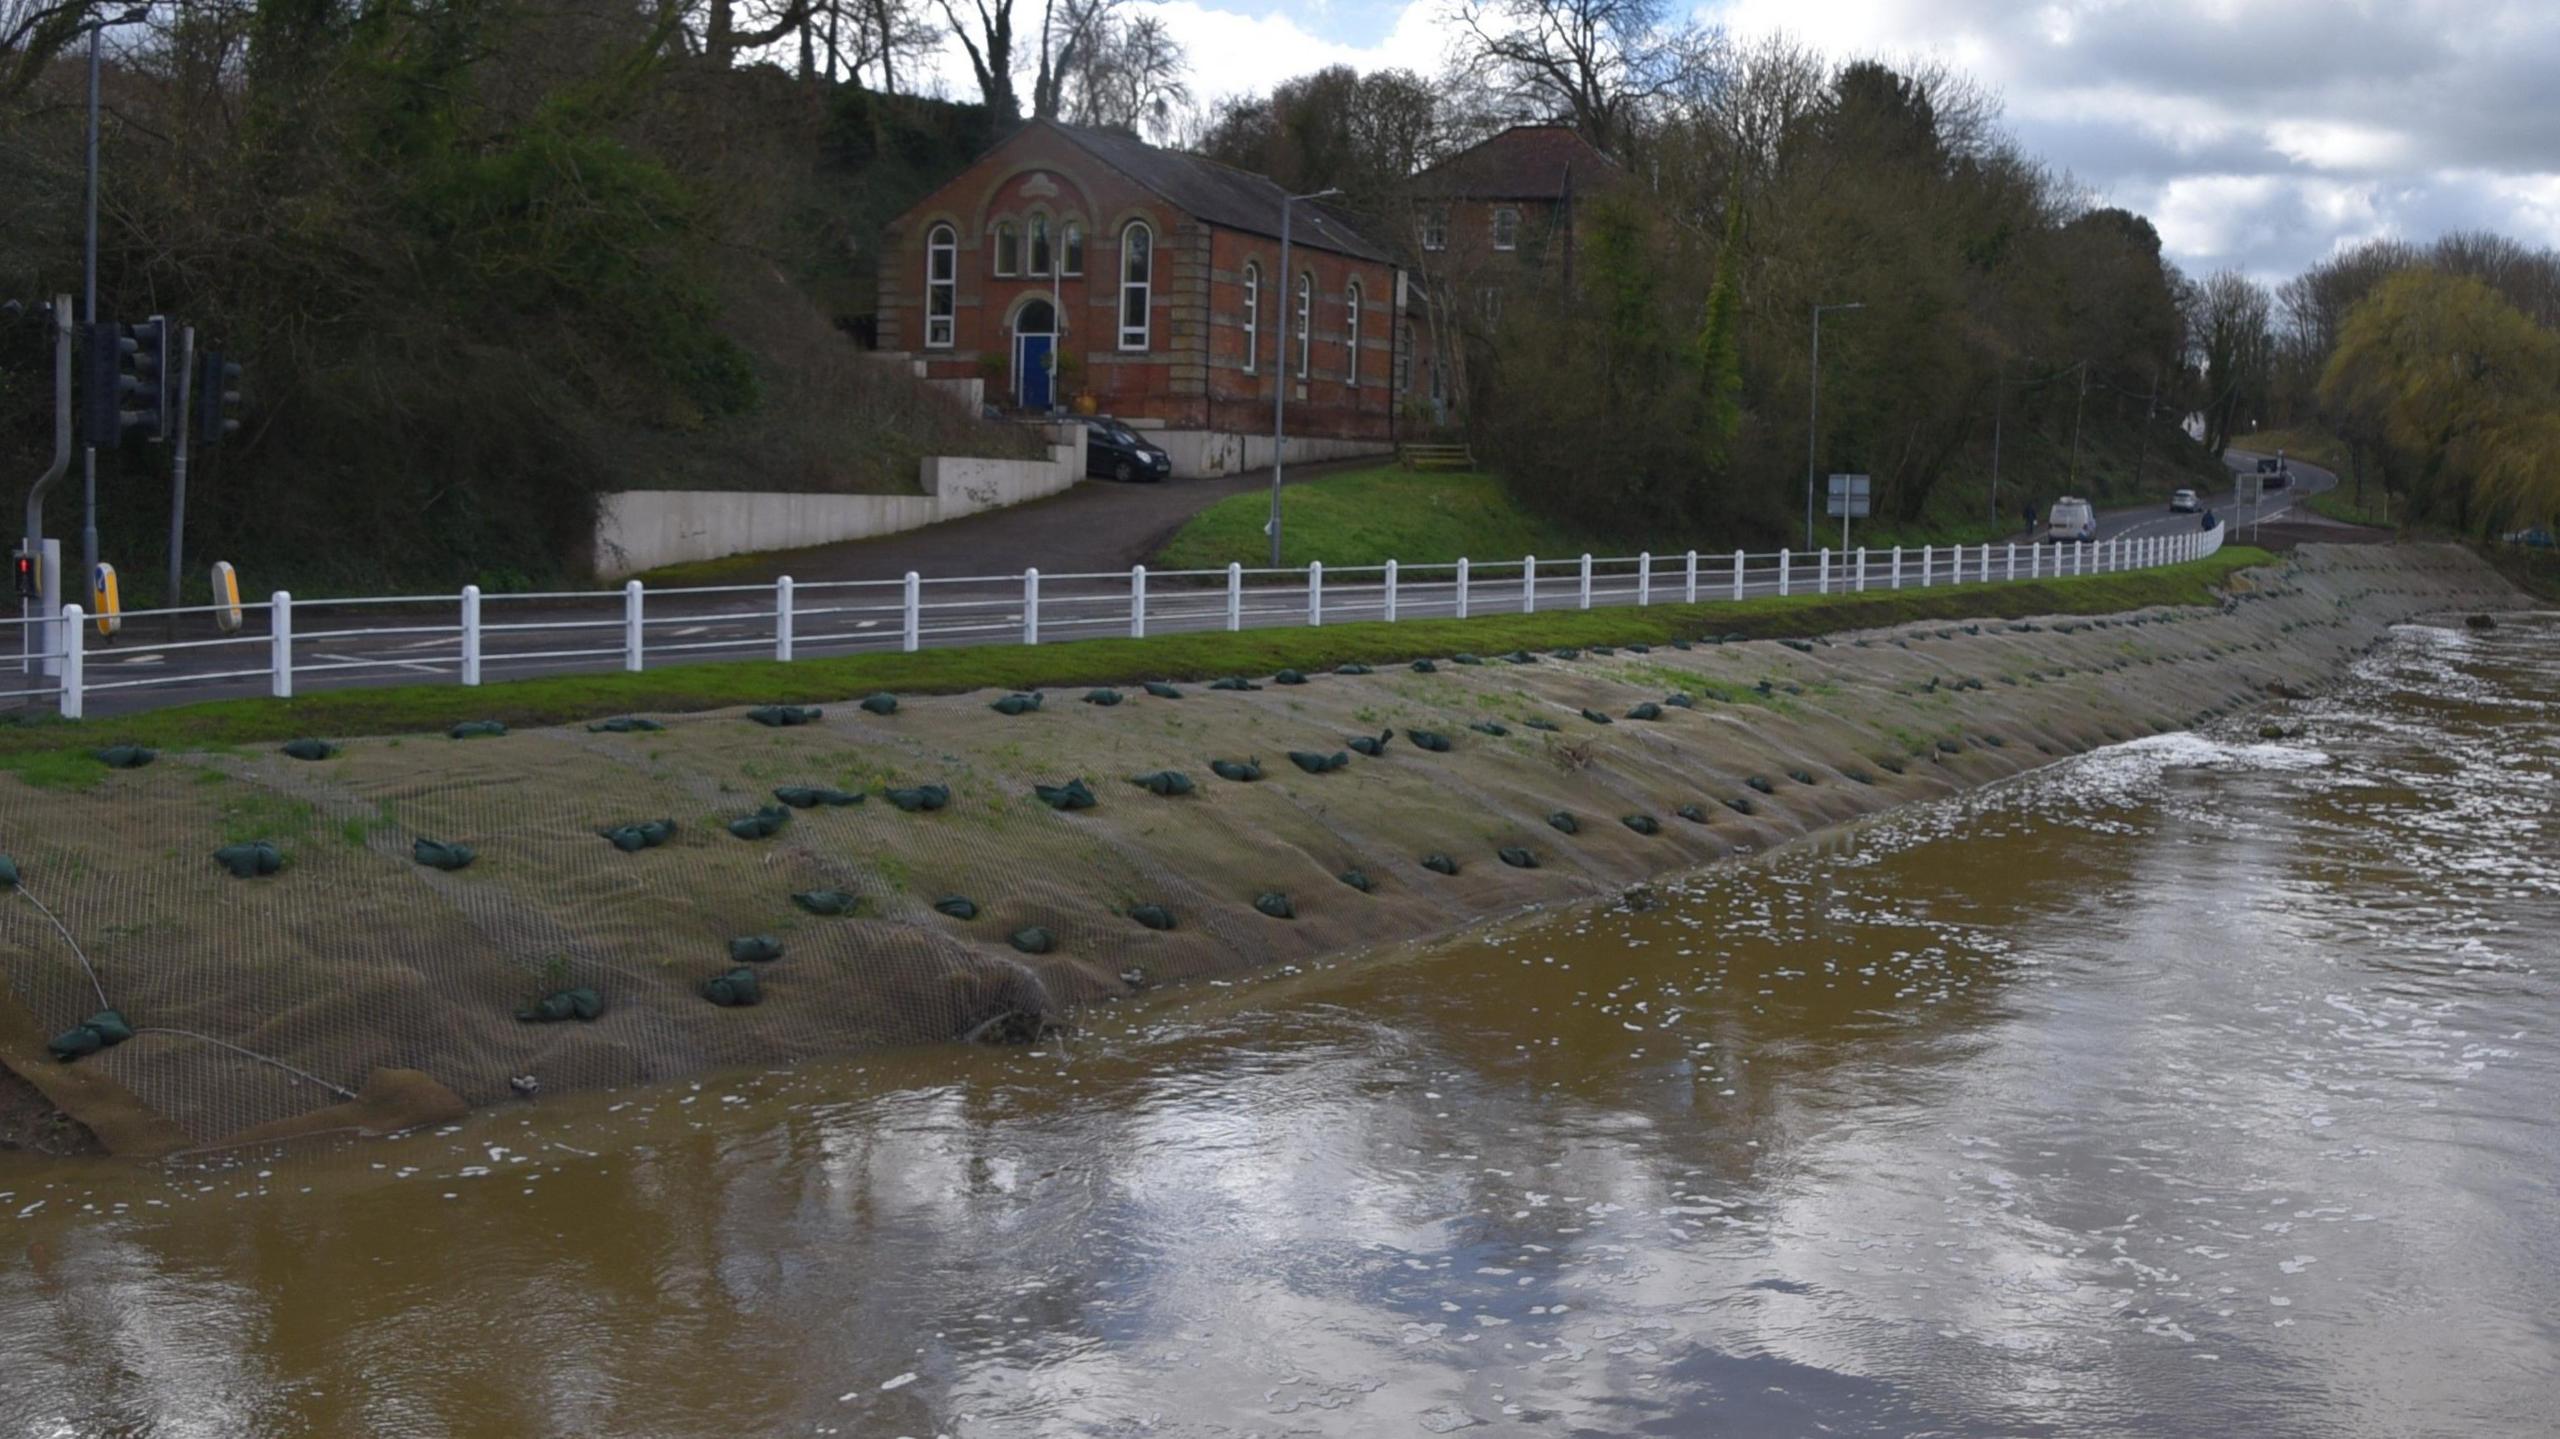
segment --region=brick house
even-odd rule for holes
[[[1290,284],[1282,279],[1279,240],[1285,191],[1266,178],[1111,132],[1031,120],[888,225],[882,238],[878,343],[922,362],[929,379],[984,379],[989,402],[1040,413],[1090,393],[1098,410],[1145,430],[1173,456],[1177,476],[1194,477],[1268,465],[1276,379],[1288,376],[1289,460],[1387,451],[1394,435],[1398,268],[1390,253],[1365,238],[1347,215],[1316,202],[1292,206]],[[1279,353],[1279,308],[1285,292],[1295,299],[1286,356]]]

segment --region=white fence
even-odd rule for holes
[[[1278,569],[1042,574],[796,583],[646,589],[635,579],[617,590],[491,595],[469,586],[457,594],[297,600],[286,591],[236,609],[202,606],[97,616],[68,605],[58,619],[0,620],[0,636],[23,655],[18,688],[0,691],[0,702],[57,704],[63,718],[82,718],[92,698],[192,690],[206,697],[262,692],[284,699],[313,686],[425,679],[478,686],[484,679],[618,665],[625,672],[685,659],[767,657],[776,660],[953,645],[1438,618],[2021,581],[2152,568],[2206,557],[2220,548],[2228,527],[2066,546],[2004,545],[1580,558]]]

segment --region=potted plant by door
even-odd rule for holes
[[[1098,411],[1098,398],[1084,385],[1085,365],[1080,354],[1072,350],[1053,352],[1059,354],[1057,377],[1061,388],[1072,396],[1071,405],[1076,414],[1090,416]]]

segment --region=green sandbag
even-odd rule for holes
[[[1622,824],[1637,833],[1649,836],[1658,834],[1660,830],[1659,822],[1654,817],[1644,814],[1635,814],[1622,817]]]
[[[1782,686],[1786,693],[1796,696],[1803,696],[1807,692],[1800,684],[1788,683]]]
[[[859,896],[840,889],[820,889],[795,893],[791,895],[792,902],[804,911],[819,916],[838,917],[856,914],[863,908],[864,900]]]
[[[1724,644],[1734,644],[1748,642],[1749,636],[1739,632],[1727,632],[1716,642]]]
[[[1240,762],[1222,759],[1212,759],[1209,763],[1213,773],[1221,778],[1238,782],[1252,782],[1264,777],[1257,759]]]
[[[1412,672],[1422,674],[1433,674],[1438,672],[1438,666],[1434,661],[1428,658],[1423,658],[1412,662],[1409,668]]]
[[[456,740],[505,736],[509,731],[503,722],[492,720],[459,722],[447,731],[449,738]]]
[[[468,845],[435,841],[421,837],[413,841],[413,856],[416,862],[428,867],[446,871],[460,870],[471,864],[476,856],[475,850]]]
[[[1561,660],[1577,660],[1582,657],[1579,649],[1569,648],[1560,648],[1552,652],[1554,657]]]
[[[1444,853],[1434,852],[1421,858],[1420,863],[1423,867],[1444,875],[1455,876],[1458,872],[1458,866],[1455,861]]]
[[[1582,717],[1592,723],[1600,725],[1608,725],[1614,722],[1610,716],[1585,707],[1580,712]]]
[[[1843,771],[1844,776],[1854,783],[1862,785],[1873,785],[1873,777],[1862,769],[1853,767]]]
[[[760,982],[755,970],[741,966],[705,982],[701,988],[704,997],[714,1004],[723,1007],[748,1007],[760,1004]]]
[[[1788,638],[1780,640],[1786,647],[1800,652],[1809,654],[1813,652],[1814,646],[1809,642],[1799,639]]]
[[[117,745],[98,750],[94,756],[100,763],[115,769],[136,769],[152,763],[157,757],[157,751],[145,747],[133,745]]]
[[[1649,655],[1652,651],[1652,647],[1647,644],[1638,643],[1625,646],[1626,652],[1637,655]]]
[[[950,800],[950,790],[946,787],[935,783],[906,788],[887,788],[883,795],[899,810],[906,813],[937,811],[945,807]]]
[[[1515,868],[1532,869],[1540,867],[1537,859],[1526,848],[1514,847],[1505,847],[1498,850],[1498,856],[1504,864]]]
[[[107,1008],[92,1014],[84,1023],[83,1027],[96,1031],[106,1046],[111,1047],[132,1038],[135,1032],[128,1020],[117,1009]]]
[[[822,716],[822,711],[818,708],[781,705],[765,705],[747,710],[746,718],[765,727],[795,727],[817,722]]]
[[[1750,788],[1764,795],[1772,794],[1774,791],[1772,782],[1761,776],[1754,775],[1747,778],[1746,783]]]
[[[1546,823],[1555,830],[1570,835],[1579,833],[1579,823],[1577,818],[1569,812],[1560,810],[1546,816]]]
[[[1627,719],[1642,721],[1657,721],[1662,717],[1663,709],[1661,705],[1651,702],[1643,702],[1632,707],[1626,714]]]
[[[1184,773],[1168,769],[1130,777],[1132,782],[1161,797],[1171,797],[1191,794],[1195,788],[1194,782]]]
[[[1037,692],[1008,694],[988,706],[997,713],[1010,717],[1039,710],[1043,697]]]
[[[1815,778],[1810,772],[1800,769],[1791,769],[1787,772],[1791,780],[1803,785],[1813,785],[1817,782]]]
[[[1613,657],[1616,652],[1613,647],[1602,645],[1594,645],[1587,648],[1589,654],[1599,657]]]
[[[1365,676],[1374,673],[1369,665],[1354,662],[1337,666],[1333,671],[1336,675],[1345,676]]]
[[[1343,883],[1364,893],[1373,893],[1375,888],[1374,882],[1361,869],[1350,869],[1336,876]]]
[[[1747,797],[1733,797],[1722,801],[1729,808],[1740,814],[1751,815],[1756,813],[1756,804]]]
[[[797,786],[776,787],[772,792],[775,798],[785,805],[799,810],[823,806],[830,807],[844,807],[864,803],[864,795],[823,787]]]
[[[1494,737],[1507,737],[1510,732],[1508,727],[1496,722],[1484,721],[1469,724],[1469,729]]]
[[[1259,690],[1261,686],[1241,677],[1229,676],[1212,681],[1206,688],[1216,691],[1250,691]]]
[[[1472,653],[1461,652],[1452,656],[1452,663],[1464,666],[1479,666],[1485,663],[1482,658]]]
[[[1052,952],[1056,946],[1055,938],[1050,931],[1038,926],[1028,926],[1017,930],[1008,936],[1008,942],[1017,950],[1029,954],[1044,955]]]
[[[935,901],[932,907],[941,914],[964,922],[974,920],[979,912],[978,906],[970,899],[957,895],[947,895]]]
[[[592,1022],[604,1012],[604,1005],[599,994],[591,988],[553,990],[534,1003],[515,1010],[515,1016],[519,1021],[531,1023],[554,1023],[571,1021]]]
[[[1435,731],[1415,729],[1407,732],[1408,741],[1427,752],[1444,753],[1453,750],[1453,742],[1445,735]]]
[[[1895,775],[1901,775],[1906,773],[1905,765],[1899,760],[1891,757],[1885,757],[1877,760],[1878,766]]]
[[[1128,912],[1128,917],[1145,927],[1157,931],[1170,931],[1176,928],[1176,921],[1170,910],[1164,906],[1156,904],[1145,904],[1131,908]]]
[[[1146,693],[1156,698],[1177,700],[1183,698],[1182,692],[1173,685],[1161,682],[1147,682],[1144,687]]]
[[[782,958],[784,951],[782,942],[770,936],[752,935],[731,938],[728,942],[729,956],[734,963],[759,963],[776,961]]]
[[[1686,652],[1694,649],[1693,643],[1689,641],[1680,639],[1675,639],[1669,642],[1674,650]]]
[[[665,726],[655,720],[639,717],[626,716],[613,718],[590,724],[586,727],[589,732],[600,733],[623,733],[662,732]]]
[[[334,757],[340,753],[339,747],[315,738],[300,738],[288,742],[280,747],[280,752],[291,758],[303,761],[319,761]]]
[[[1347,767],[1349,763],[1348,753],[1337,752],[1329,756],[1308,752],[1290,751],[1287,758],[1305,773],[1318,775]]]
[[[1958,741],[1947,739],[1942,739],[1937,742],[1938,751],[1951,754],[1962,751],[1962,746]]]
[[[13,859],[7,855],[0,853],[0,888],[15,888],[20,882],[20,873]]]
[[[1675,808],[1675,815],[1691,823],[1704,824],[1710,823],[1710,817],[1701,807],[1694,803],[1687,803]]]
[[[1984,735],[1980,737],[1980,742],[1992,748],[2005,748],[2006,741],[2002,737],[1995,735]]]
[[[1296,669],[1281,669],[1272,676],[1273,683],[1285,686],[1293,686],[1307,684],[1307,677]]]
[[[1081,778],[1074,778],[1061,785],[1035,784],[1035,795],[1052,810],[1067,811],[1090,809],[1098,806],[1098,798]]]
[[[726,827],[733,836],[748,840],[759,840],[768,838],[779,832],[789,822],[790,810],[778,805],[766,805],[748,815],[728,821]]]
[[[870,696],[859,702],[858,708],[876,716],[887,716],[897,713],[900,703],[894,694],[882,692]]]
[[[1686,692],[1675,692],[1665,698],[1662,702],[1665,706],[1687,709],[1694,708],[1695,702],[1692,696]]]
[[[625,852],[637,852],[644,849],[657,847],[667,842],[675,831],[675,823],[670,817],[657,820],[621,825],[600,832],[617,848]]]
[[[1391,728],[1374,737],[1364,736],[1350,738],[1346,742],[1350,749],[1366,757],[1375,758],[1383,754],[1385,743],[1392,739],[1394,732]]]
[[[1107,688],[1095,688],[1081,697],[1083,703],[1104,707],[1117,706],[1123,702],[1123,697],[1118,691]]]
[[[1528,728],[1539,731],[1553,733],[1559,733],[1561,728],[1552,722],[1537,718],[1530,718],[1522,722]]]
[[[280,851],[272,842],[262,840],[230,844],[214,851],[213,857],[235,877],[250,878],[271,875],[279,871],[282,863]]]
[[[1269,917],[1280,919],[1295,919],[1294,906],[1288,896],[1276,891],[1266,891],[1256,897],[1253,908]]]
[[[1533,665],[1538,662],[1537,657],[1522,650],[1516,650],[1501,657],[1509,663],[1521,666]]]
[[[1774,686],[1771,681],[1765,679],[1758,682],[1754,687],[1755,691],[1763,697],[1771,697],[1774,693]]]
[[[105,1047],[103,1039],[96,1030],[84,1024],[61,1033],[49,1041],[48,1050],[57,1061],[68,1062],[94,1054]]]

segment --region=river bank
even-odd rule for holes
[[[807,723],[764,727],[733,711],[665,718],[659,730],[543,729],[465,740],[413,736],[354,741],[307,763],[261,748],[178,752],[60,790],[0,777],[0,831],[34,901],[0,907],[14,1003],[0,1006],[0,1061],[120,1153],[146,1154],[337,1127],[381,1128],[507,1100],[982,1033],[1031,1038],[1085,1006],[1155,986],[1322,958],[1600,895],[1773,845],[1893,805],[1966,790],[2082,750],[2171,729],[2318,684],[2400,622],[2521,602],[2480,562],[2452,547],[2305,548],[2283,566],[2241,576],[2223,604],[2092,618],[1924,623],[1809,640],[1647,644],[1323,674],[1254,678],[1255,689],[1129,685],[1109,704],[1066,690],[1007,715],[985,694],[910,699],[886,715],[833,704]],[[102,993],[140,1032],[69,1066],[44,1058],[42,1041],[95,1011]],[[237,879],[208,858],[218,846],[272,843],[279,872]],[[593,1021],[520,1022],[518,1011],[576,989],[601,1003]],[[704,987],[740,967],[755,975],[753,1006],[713,1004]],[[605,832],[673,819],[666,842],[623,850]],[[420,864],[421,842],[473,851],[461,869]],[[776,810],[779,791],[837,793]]]

